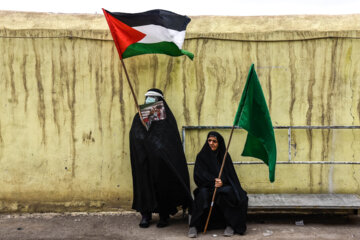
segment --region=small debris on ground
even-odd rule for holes
[[[304,226],[304,221],[302,220],[298,220],[300,221],[295,221],[295,225],[300,226]]]
[[[263,236],[271,236],[273,233],[274,232],[270,230],[266,230],[263,234]]]

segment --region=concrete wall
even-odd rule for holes
[[[103,15],[80,15],[8,12],[0,12],[0,211],[67,211],[110,210],[116,208],[129,208],[132,196],[132,182],[130,168],[128,134],[133,116],[136,111],[124,73]],[[177,119],[179,128],[186,125],[203,125],[228,126],[232,124],[250,65],[254,63],[267,101],[274,126],[290,125],[294,126],[313,125],[360,125],[360,39],[359,15],[341,16],[228,17],[194,17],[189,26],[184,48],[196,55],[194,61],[181,57],[173,58],[162,55],[143,55],[124,60],[138,99],[142,104],[147,88],[156,87],[163,90],[167,101]],[[237,165],[236,169],[244,188],[250,193],[359,193],[359,165],[277,165],[276,180],[272,185],[268,180],[268,174],[266,165]],[[360,162],[360,130],[293,130],[291,142],[292,161],[345,161]],[[206,131],[191,130],[186,132],[186,153],[188,162],[193,162],[197,153],[205,141]],[[246,133],[242,130],[236,130],[230,150],[233,161],[248,161],[252,159],[240,157]],[[287,130],[275,130],[279,161],[288,161],[288,147]],[[221,131],[227,140],[230,131]],[[192,176],[193,167],[189,165],[189,170]]]

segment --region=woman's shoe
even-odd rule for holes
[[[227,237],[233,236],[234,235],[234,231],[231,226],[227,226],[225,230],[223,235]]]
[[[143,228],[148,228],[150,224],[151,216],[152,215],[145,214],[141,216],[143,217],[142,218],[139,224],[140,227]]]
[[[191,238],[196,238],[197,236],[197,231],[196,227],[191,227],[189,228],[188,237]]]
[[[169,215],[167,214],[163,215],[160,215],[160,218],[158,224],[157,222],[157,227],[160,228],[161,228],[165,227],[169,225],[168,218],[169,220]]]

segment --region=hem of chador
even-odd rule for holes
[[[201,226],[197,226],[189,224],[189,228],[194,227],[196,228],[198,232],[199,232],[203,231],[205,226],[199,225]],[[241,235],[245,235],[246,231],[246,229],[243,231],[238,231],[230,225],[227,225],[233,228],[234,229],[234,233]],[[227,226],[222,226],[220,227],[208,227],[207,230],[214,230],[225,229],[226,227]]]
[[[177,208],[176,211],[164,211],[164,212],[156,210],[140,210],[132,208],[132,209],[141,214],[157,214],[166,216],[167,215],[172,216],[179,212]]]
[[[211,223],[210,222],[207,229],[210,230],[220,229],[224,229],[228,226],[232,227],[235,233],[242,235],[243,235],[246,233],[247,229],[246,222],[245,224],[242,228],[241,225],[237,227],[235,227],[231,224],[225,220],[223,222]],[[205,227],[205,222],[202,222],[201,219],[198,219],[195,223],[191,223],[191,221],[190,219],[189,226],[190,227],[197,227],[195,228],[199,231],[203,231]],[[238,229],[240,228],[241,230]]]
[[[148,213],[151,214],[159,214],[159,211],[154,211],[142,210],[132,209],[139,213],[144,214],[142,213],[146,214]]]

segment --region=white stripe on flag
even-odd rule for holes
[[[141,40],[137,43],[155,43],[165,41],[170,42],[174,42],[181,50],[185,37],[185,30],[183,31],[178,31],[170,29],[165,28],[161,26],[152,24],[150,25],[139,26],[133,27],[133,28],[147,35]]]

